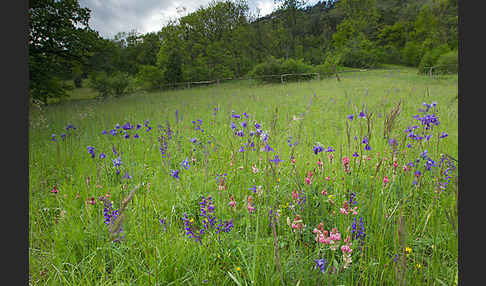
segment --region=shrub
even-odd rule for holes
[[[94,72],[89,75],[89,83],[90,87],[97,91],[100,95],[100,97],[106,98],[110,95],[111,91],[109,79],[107,74],[103,71],[104,72]]]
[[[418,66],[423,56],[423,50],[422,45],[421,45],[416,42],[412,41],[407,41],[402,51],[402,60],[405,65],[416,67]]]
[[[384,57],[382,52],[378,49],[374,43],[367,39],[363,35],[355,39],[350,39],[346,42],[345,46],[341,48],[338,52],[340,61],[339,64],[347,67],[364,68],[370,68],[375,67],[379,64],[380,60]]]
[[[418,68],[418,72],[421,73],[426,73],[430,72],[428,67],[436,66],[438,60],[440,56],[450,51],[447,45],[441,45],[427,51],[422,58],[419,64]],[[435,73],[438,71],[432,71]]]
[[[105,98],[111,95],[120,96],[128,93],[133,91],[133,80],[127,73],[123,72],[116,72],[108,76],[106,72],[95,72],[90,75],[89,79],[90,87],[99,92],[100,96],[101,97]]]
[[[448,52],[441,55],[437,61],[438,71],[440,73],[457,73],[458,71],[458,53],[457,49],[452,51]]]
[[[281,82],[281,77],[274,75],[290,74],[313,73],[315,69],[310,65],[304,63],[302,59],[294,60],[296,59],[277,59],[273,57],[269,57],[266,61],[256,65],[250,72],[248,75],[258,77],[263,77],[261,80],[265,82]],[[289,75],[284,77],[284,81],[293,81],[301,79],[310,79],[316,75]]]

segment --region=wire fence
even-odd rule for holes
[[[372,71],[389,72],[388,76],[399,75],[404,71],[398,68],[396,69],[350,69],[332,72],[327,72],[321,73],[317,72],[307,73],[290,73],[269,75],[257,76],[235,77],[230,77],[210,80],[198,81],[176,82],[174,83],[162,84],[158,86],[159,90],[187,88],[217,85],[224,82],[237,81],[246,81],[250,83],[256,83],[266,81],[270,81],[274,83],[279,83],[284,84],[288,82],[318,80],[335,76],[339,82],[341,77],[347,77],[348,73],[355,77],[360,73]],[[436,65],[438,66],[424,67],[424,75],[437,78],[444,74],[433,71],[438,71],[439,68],[454,65]]]

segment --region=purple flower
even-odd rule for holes
[[[261,129],[261,125],[257,123],[254,124],[256,125],[254,125],[256,129]]]
[[[115,168],[117,168],[122,164],[121,157],[119,157],[112,160],[112,161]]]
[[[316,155],[324,150],[322,146],[318,144],[316,145],[314,145],[313,150],[313,151]]]
[[[93,159],[95,156],[95,154],[94,147],[90,146],[87,147],[88,152],[91,156]]]
[[[371,148],[369,144],[366,144],[364,149],[367,151],[371,150]]]
[[[71,124],[68,124],[65,129],[67,130],[65,131],[69,131],[69,129],[76,129],[76,127]]]
[[[197,142],[197,138],[194,138],[190,139],[191,143],[196,143]]]
[[[347,120],[348,118],[351,122],[353,120],[354,116],[352,113],[351,115],[347,116]]]
[[[361,110],[358,117],[361,118],[366,118],[366,113],[365,113],[362,111]]]
[[[440,138],[444,138],[448,136],[448,134],[444,132],[442,132],[442,134],[438,137]]]
[[[56,134],[52,134],[51,136],[51,140],[53,141],[57,141],[56,136]]]
[[[244,152],[244,148],[242,145],[239,150],[239,152]]]
[[[116,136],[117,135],[117,131],[115,129],[111,129],[113,130],[110,130],[110,134],[113,136]]]
[[[328,147],[326,150],[326,152],[334,152],[335,151],[332,147]]]
[[[106,129],[105,131],[104,129],[102,132],[102,135],[106,135],[107,133]]]
[[[107,157],[106,156],[102,151],[99,156],[99,159],[103,159]]]
[[[284,161],[280,159],[278,155],[275,155],[274,159],[270,159],[269,161],[275,163],[275,165],[277,165],[281,162]]]
[[[365,136],[362,141],[362,144],[368,144],[369,142],[368,138]]]
[[[356,158],[360,155],[356,152],[355,152],[351,155]]]
[[[135,139],[140,137],[137,132],[134,136]]]
[[[129,175],[128,171],[124,173],[126,174],[123,176],[123,178],[130,179],[133,177]]]
[[[325,265],[326,261],[323,257],[322,259],[315,259],[314,262],[316,263],[315,268],[320,270],[322,272],[320,273],[325,273]]]
[[[244,128],[248,127],[247,126],[247,122],[246,121],[242,121],[244,122],[241,122],[241,126]]]
[[[267,143],[264,149],[265,152],[271,152],[275,150],[271,147],[270,147],[269,143],[268,145]]]
[[[186,159],[182,161],[181,165],[185,170],[186,168],[186,170],[190,168],[189,161],[187,159],[186,157]]]
[[[179,174],[179,170],[171,170],[171,176],[175,178],[176,179],[180,179]]]
[[[64,133],[62,133],[61,136],[62,139],[65,140],[66,134]]]

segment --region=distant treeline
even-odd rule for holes
[[[143,34],[132,31],[118,33],[113,39],[105,39],[88,27],[89,9],[81,8],[76,0],[31,0],[29,12],[30,27],[29,40],[29,62],[31,97],[45,102],[48,97],[61,97],[66,95],[63,80],[71,79],[78,88],[85,78],[104,96],[123,93],[131,85],[147,88],[156,88],[168,83],[213,80],[263,74],[280,70],[288,72],[301,72],[321,70],[331,71],[337,66],[364,68],[376,67],[382,64],[396,64],[418,67],[420,72],[428,72],[427,67],[440,65],[445,68],[435,68],[436,72],[457,72],[458,26],[458,0],[354,0],[322,1],[312,6],[307,5],[301,0],[279,0],[279,9],[263,17],[250,14],[247,2],[243,0],[229,1],[214,1],[207,6],[167,24],[158,32]]]

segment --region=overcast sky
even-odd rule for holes
[[[99,32],[102,37],[107,38],[112,38],[119,32],[128,32],[134,30],[143,34],[158,31],[171,19],[175,19],[195,11],[201,7],[207,7],[211,0],[79,0],[80,6],[91,9],[90,27]],[[250,13],[256,15],[258,8],[262,17],[270,13],[277,7],[273,0],[247,0],[249,7]],[[307,4],[315,4],[320,0],[307,0]],[[186,8],[185,13],[181,9],[182,7]]]

